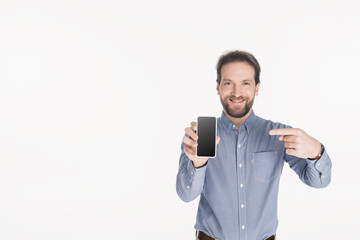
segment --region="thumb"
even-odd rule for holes
[[[219,137],[221,136],[217,136],[216,139],[216,144],[219,144],[221,138]]]

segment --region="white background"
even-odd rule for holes
[[[227,50],[236,49],[249,51],[257,57],[262,68],[260,91],[253,108],[258,116],[301,128],[325,144],[333,163],[332,183],[325,189],[313,189],[303,184],[288,166],[284,166],[279,195],[279,239],[357,239],[360,233],[359,152],[359,109],[360,3],[355,1],[202,1],[0,1],[0,239],[194,239],[194,226],[198,199],[186,204],[177,197],[175,186],[181,142],[185,127],[199,115],[220,116],[222,109],[216,90],[216,74],[215,67],[218,57]]]

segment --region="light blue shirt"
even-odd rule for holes
[[[217,147],[217,153],[215,158],[210,158],[207,164],[200,168],[194,168],[192,162],[184,152],[184,143],[181,144],[181,153],[176,185],[176,189],[179,196],[185,202],[191,201],[201,194],[195,228],[211,236],[224,240],[262,240],[274,234],[278,226],[277,209],[279,182],[284,163],[287,162],[303,182],[311,187],[320,188],[326,187],[330,183],[332,163],[326,151],[319,160],[311,160],[299,158],[285,153],[284,143],[278,140],[278,136],[269,135],[270,129],[287,128],[291,127],[280,123],[276,123],[257,117],[253,112],[239,129],[224,113],[217,120],[217,132],[221,139]]]

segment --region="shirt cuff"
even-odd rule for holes
[[[193,165],[192,161],[190,160],[188,163],[187,168],[188,174],[189,172],[190,179],[190,183],[194,182],[195,180],[204,178],[207,167],[207,164],[199,168],[195,168]]]
[[[314,169],[320,173],[321,174],[325,174],[329,172],[332,164],[330,158],[327,153],[326,149],[325,149],[320,159],[316,160],[312,160],[306,159],[307,163],[310,168]]]

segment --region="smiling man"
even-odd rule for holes
[[[186,128],[182,143],[176,186],[177,193],[183,201],[190,202],[201,194],[195,227],[196,231],[196,239],[203,240],[219,239],[224,240],[252,240],[275,239],[278,225],[277,212],[277,205],[279,182],[284,163],[287,162],[303,182],[311,187],[320,188],[326,187],[330,183],[331,177],[331,161],[323,145],[317,140],[300,129],[263,119],[255,115],[252,107],[255,98],[258,94],[260,85],[260,65],[254,56],[247,52],[241,51],[232,51],[220,56],[217,66],[217,85],[216,89],[223,107],[223,111],[221,117],[217,119],[217,157],[210,159],[196,157],[197,135],[197,123],[193,122]]]

